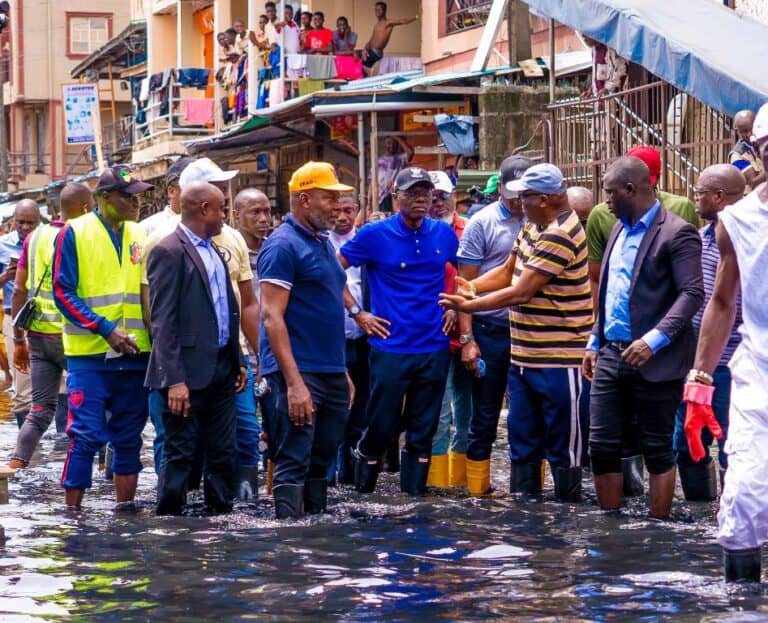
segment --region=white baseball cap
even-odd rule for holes
[[[451,193],[454,191],[454,186],[450,178],[445,171],[439,170],[429,171],[429,175],[435,189],[436,190]]]
[[[231,170],[227,171],[223,170],[214,162],[210,158],[204,157],[195,160],[186,166],[179,177],[179,186],[182,190],[187,185],[193,182],[199,181],[204,182],[225,182],[230,180],[238,174],[240,170]]]
[[[752,134],[751,138],[752,142],[756,142],[764,138],[768,137],[768,103],[764,103],[758,111],[753,124]]]

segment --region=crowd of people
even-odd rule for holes
[[[472,497],[492,492],[491,455],[506,398],[510,494],[541,497],[547,462],[559,503],[580,502],[585,469],[591,471],[600,508],[618,510],[625,496],[642,494],[647,469],[650,516],[669,519],[678,471],[684,495],[690,501],[714,501],[720,487],[719,536],[727,581],[760,580],[760,548],[767,537],[764,444],[766,436],[765,278],[767,185],[759,178],[768,162],[768,104],[755,115],[739,114],[740,140],[728,162],[701,171],[691,200],[658,190],[661,157],[653,147],[637,146],[609,165],[602,179],[606,202],[593,207],[591,190],[568,186],[558,167],[514,155],[504,160],[492,185],[499,198],[466,218],[457,212],[455,185],[447,173],[406,165],[395,174],[389,193],[392,212],[363,223],[354,188],[340,182],[331,163],[309,161],[295,171],[289,182],[290,211],[273,231],[271,202],[259,189],[243,188],[230,203],[229,189],[239,172],[223,170],[208,158],[180,158],[166,173],[168,206],[137,224],[139,196],[151,187],[120,166],[104,170],[94,190],[72,182],[62,189],[58,219],[43,225],[36,203],[22,200],[15,208],[14,231],[0,239],[0,281],[4,287],[5,337],[12,340],[13,409],[21,427],[9,466],[24,469],[66,395],[69,447],[62,477],[67,506],[79,507],[92,482],[93,460],[106,443],[117,503],[132,503],[141,469],[142,432],[149,418],[153,425],[158,514],[182,514],[189,490],[202,487],[207,508],[228,513],[235,499],[255,499],[262,469],[279,520],[326,511],[329,485],[353,485],[362,495],[375,491],[381,471],[398,471],[401,491],[422,495],[430,487],[464,487]],[[709,450],[715,437],[720,442],[716,459]]]

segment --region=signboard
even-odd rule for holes
[[[330,121],[331,129],[331,140],[352,140],[354,137],[354,132],[357,130],[358,120],[357,114],[350,114],[346,115],[340,115],[332,117]]]
[[[75,145],[92,144],[97,142],[97,132],[100,132],[99,103],[98,85],[94,83],[80,83],[76,84],[62,84],[64,108],[66,145]]]

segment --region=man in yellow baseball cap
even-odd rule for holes
[[[340,183],[333,166],[324,162],[308,162],[295,171],[289,183],[290,213],[263,245],[257,263],[261,295],[262,332],[260,342],[260,370],[270,389],[263,402],[265,430],[269,438],[270,460],[274,462],[273,494],[277,519],[299,517],[303,514],[325,512],[327,496],[327,470],[344,433],[349,411],[350,397],[345,361],[345,310],[343,296],[346,277],[326,232],[334,227],[339,211],[339,194],[354,189]]]

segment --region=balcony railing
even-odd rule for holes
[[[494,0],[444,0],[446,3],[446,20],[445,33],[449,34],[485,25]]]
[[[188,90],[188,87],[183,87],[174,81],[170,81],[167,88],[167,96],[163,97],[156,96],[150,98],[145,108],[137,112],[136,120],[132,127],[135,147],[144,147],[149,143],[162,137],[172,137],[184,138],[212,134],[215,130],[216,107],[214,98],[191,98],[187,95],[181,96],[182,89]],[[196,121],[193,117],[192,106],[194,104],[198,116],[202,110],[208,109],[211,113],[204,121],[199,115]]]

